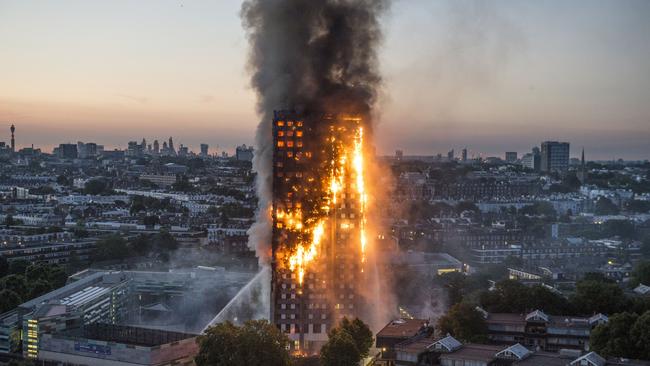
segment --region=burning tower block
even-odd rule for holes
[[[317,352],[327,340],[327,333],[343,316],[354,317],[362,314],[364,305],[359,291],[364,282],[364,269],[366,253],[366,214],[367,195],[365,190],[363,125],[361,119],[353,116],[330,115],[326,114],[305,116],[293,112],[276,111],[273,126],[274,152],[273,156],[272,259],[271,320],[291,338],[293,351],[305,353]]]

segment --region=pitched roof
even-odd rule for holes
[[[457,340],[453,337],[449,335],[435,342],[429,346],[429,349],[433,348],[436,349],[443,349],[447,351],[447,352],[451,352],[458,349],[462,347],[462,343]]]
[[[607,316],[601,313],[599,313],[589,318],[589,322],[591,326],[592,325],[596,323],[607,323],[609,320]]]
[[[525,319],[528,321],[538,319],[540,319],[546,322],[550,321],[549,320],[549,317],[543,311],[539,310],[536,310],[526,315]]]
[[[638,294],[643,295],[650,294],[650,286],[645,285],[643,284],[639,284],[633,291]]]
[[[513,359],[521,360],[531,355],[531,352],[525,347],[518,343],[517,343],[495,354],[497,358]]]
[[[599,366],[603,366],[606,364],[606,360],[596,353],[595,352],[591,352],[586,354],[571,362],[570,365],[578,365]]]

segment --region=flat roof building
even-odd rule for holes
[[[568,142],[546,141],[541,144],[541,170],[544,172],[565,172],[569,166],[570,145]]]

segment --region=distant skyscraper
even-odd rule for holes
[[[541,144],[541,170],[545,172],[565,172],[569,166],[570,145],[568,142],[546,141]]]
[[[157,155],[160,153],[160,148],[158,140],[154,140],[153,145],[153,153]]]
[[[182,143],[179,147],[178,152],[178,156],[184,157],[188,155],[189,155],[189,151],[188,147],[184,146]]]
[[[127,156],[132,157],[141,157],[143,154],[144,150],[141,144],[140,143],[139,145],[137,141],[132,141],[128,142],[128,147],[126,153]]]
[[[518,152],[506,152],[505,155],[505,161],[508,163],[512,163],[516,162],[518,158],[517,153]]]
[[[11,134],[11,151],[14,152],[15,152],[15,126],[12,124],[10,128]]]
[[[449,161],[453,161],[454,159],[454,149],[452,149],[448,152],[447,157]]]
[[[540,171],[541,169],[541,151],[539,147],[533,147],[532,152],[533,160],[533,164],[531,168],[535,170],[536,171]]]
[[[201,144],[200,147],[200,155],[204,157],[207,157],[209,154],[209,145],[207,144]]]
[[[403,158],[403,151],[401,150],[396,150],[395,154],[396,160],[401,161]]]
[[[462,161],[465,162],[467,161],[468,153],[467,148],[463,148],[465,149],[462,149]]]
[[[176,155],[176,152],[174,146],[172,137],[169,137],[168,148],[170,156],[171,155]]]

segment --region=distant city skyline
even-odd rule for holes
[[[378,106],[377,151],[391,156],[397,148],[410,155],[431,155],[464,148],[489,156],[503,156],[506,150],[523,154],[547,139],[571,142],[571,157],[578,157],[584,145],[588,160],[650,159],[650,44],[646,41],[650,30],[650,2],[640,0],[548,1],[396,1],[385,22],[386,40],[380,56],[385,83],[384,94]],[[68,0],[50,3],[10,0],[0,1],[0,141],[10,142],[9,125],[16,124],[16,148],[34,145],[49,151],[60,143],[86,141],[104,144],[107,149],[125,148],[129,140],[173,138],[199,152],[199,143],[208,143],[214,152],[225,150],[231,153],[238,144],[252,144],[256,124],[255,95],[248,85],[246,66],[247,43],[238,16],[240,1],[126,1],[94,2]]]

